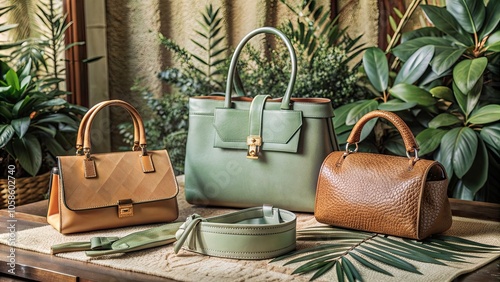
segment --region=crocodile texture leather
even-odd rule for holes
[[[318,181],[315,210],[315,217],[320,222],[336,226],[415,239],[422,239],[432,234],[444,232],[451,226],[452,220],[450,207],[447,195],[447,186],[448,182],[444,167],[436,161],[420,159],[410,161],[404,157],[358,152],[351,153],[333,152],[325,160],[321,168]],[[367,114],[367,118],[359,119],[363,124],[371,118],[378,117],[388,118],[389,121],[397,121],[399,131],[406,133],[402,136],[406,141],[414,139],[405,123],[395,118],[393,113],[377,111]],[[355,126],[356,134],[361,131],[362,126]],[[413,150],[419,147],[412,145]]]
[[[52,176],[47,221],[60,232],[64,234],[150,223],[174,221],[178,216],[177,199],[178,187],[168,154],[166,150],[147,151],[144,127],[139,113],[128,103],[118,100],[112,100],[98,104],[88,111],[80,124],[77,148],[83,148],[85,154],[73,156],[58,156],[58,166]],[[130,113],[136,127],[135,137],[142,150],[136,151],[92,154],[90,144],[90,127],[95,116],[99,111],[108,106],[119,106],[124,108]],[[124,207],[119,203],[128,203]]]

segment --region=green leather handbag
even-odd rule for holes
[[[267,204],[280,208],[294,211],[313,212],[315,199],[317,177],[324,158],[331,152],[338,149],[332,121],[333,111],[330,99],[316,98],[291,98],[297,71],[296,55],[292,45],[286,36],[276,28],[264,27],[255,30],[246,35],[238,45],[231,60],[227,81],[225,97],[209,96],[194,97],[189,99],[189,126],[185,167],[185,188],[186,200],[191,204],[236,207],[249,207]],[[239,97],[232,97],[233,81],[235,74],[237,61],[243,47],[251,38],[260,33],[270,33],[276,35],[284,41],[291,57],[292,70],[288,86],[282,99],[271,99],[265,92],[253,98]]]

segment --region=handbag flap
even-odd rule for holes
[[[166,150],[148,151],[151,156],[155,171],[144,173],[140,161],[140,151],[119,152],[100,154],[91,154],[94,161],[97,177],[91,178],[84,178],[84,156],[66,156],[58,157],[62,197],[62,201],[69,210],[83,210],[114,206],[118,206],[118,201],[131,199],[134,204],[170,199],[176,197],[178,190],[178,185]]]
[[[267,151],[297,152],[302,124],[302,112],[291,110],[264,110],[262,121],[262,150]],[[229,108],[216,108],[214,114],[214,121],[213,125],[216,132],[215,137],[214,146],[218,148],[237,149],[248,149],[246,141],[249,134],[249,111]]]

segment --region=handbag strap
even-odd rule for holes
[[[413,134],[410,129],[406,124],[400,117],[395,114],[391,112],[379,110],[376,110],[368,113],[358,120],[358,121],[353,128],[347,140],[346,151],[349,154],[348,146],[351,144],[356,144],[356,148],[355,151],[357,151],[359,141],[360,141],[361,132],[364,125],[370,120],[374,118],[383,118],[387,120],[393,124],[402,136],[405,146],[406,152],[409,159],[410,157],[410,153],[414,152],[415,156],[414,161],[418,161],[418,151],[419,147],[415,139]]]
[[[204,218],[196,214],[189,216],[176,233],[177,242],[174,248],[176,254],[183,247],[187,250],[207,255],[237,259],[265,259],[275,257],[293,250],[296,245],[296,216],[292,212],[268,206],[250,208],[219,216]]]
[[[284,96],[281,105],[281,109],[286,110],[290,109],[290,105],[291,97],[296,78],[297,72],[297,61],[295,51],[290,41],[286,36],[286,35],[277,29],[272,27],[262,27],[252,31],[243,38],[237,46],[235,50],[232,58],[230,64],[226,85],[225,102],[224,107],[230,108],[231,104],[231,94],[233,87],[233,81],[237,68],[237,64],[238,58],[243,48],[248,41],[253,37],[259,34],[264,33],[268,33],[273,34],[281,38],[284,42],[290,54],[291,62],[291,76]]]
[[[248,144],[247,158],[252,159],[258,159],[258,158],[263,141],[262,138],[262,125],[264,108],[266,101],[271,96],[267,95],[257,95],[253,100],[250,106],[249,115],[249,134],[247,137],[247,146]]]

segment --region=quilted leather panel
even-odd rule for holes
[[[315,217],[320,222],[336,226],[368,231],[410,238],[421,239],[421,235],[427,235],[447,230],[451,224],[451,215],[446,194],[447,180],[428,182],[426,180],[429,171],[437,162],[426,160],[418,160],[410,171],[408,159],[403,157],[363,153],[353,153],[343,159],[343,152],[333,152],[326,158],[320,171],[318,183],[315,210]]]
[[[148,151],[152,158],[155,168],[155,172],[144,173],[141,164],[140,152],[136,151],[99,154],[91,155],[95,162],[97,178],[84,178],[84,156],[64,156],[58,158],[64,204],[71,210],[81,210],[112,206],[117,206],[118,200],[127,199],[132,199],[133,203],[141,203],[174,198],[178,192],[178,186],[166,150]]]

